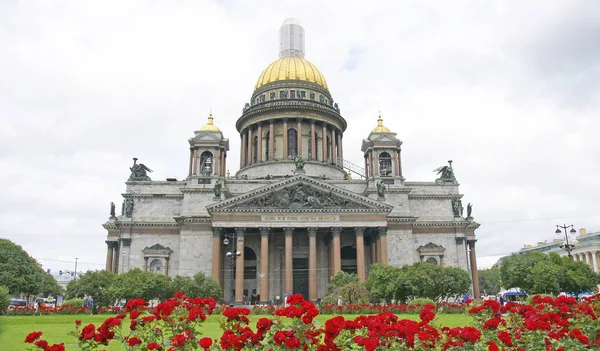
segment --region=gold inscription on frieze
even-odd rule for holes
[[[320,222],[339,221],[339,215],[261,215],[261,221],[266,222]]]

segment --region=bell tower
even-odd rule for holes
[[[364,154],[366,177],[369,181],[384,180],[384,183],[393,184],[401,184],[404,180],[402,175],[401,154],[401,149],[402,141],[397,138],[395,133],[383,125],[383,118],[379,115],[376,128],[372,130],[367,139],[363,139],[361,150]]]
[[[222,131],[213,124],[214,118],[210,112],[207,124],[202,127],[198,130],[194,132],[195,136],[189,139],[190,149],[189,171],[188,178],[199,178],[203,179],[209,184],[211,178],[225,177],[227,169],[226,165],[227,153],[229,150],[229,140],[223,137]]]

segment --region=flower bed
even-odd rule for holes
[[[420,321],[400,320],[391,310],[347,320],[342,315],[331,318],[321,327],[312,322],[319,312],[315,305],[298,295],[288,297],[288,306],[276,309],[273,317],[258,319],[255,328],[250,328],[248,316],[251,310],[244,308],[224,308],[221,324],[224,334],[218,339],[202,337],[196,332],[207,316],[215,312],[216,304],[213,299],[188,298],[179,293],[175,297],[161,303],[153,309],[151,314],[144,313],[147,309],[148,303],[141,299],[130,300],[125,308],[130,321],[128,326],[124,326],[126,313],[111,317],[98,327],[92,324],[83,327],[77,321],[73,334],[79,338],[78,347],[84,350],[102,349],[113,339],[124,344],[128,350],[165,350],[172,351],[195,350],[309,350],[322,351],[355,350],[377,351],[382,350],[543,350],[570,351],[600,349],[600,337],[598,315],[600,311],[600,295],[580,301],[567,297],[535,297],[531,305],[509,304],[503,307],[496,301],[487,301],[470,304],[467,312],[474,317],[474,326],[450,328],[435,326],[436,306],[423,304],[419,313]],[[36,350],[57,351],[65,350],[63,344],[49,345],[42,338],[42,332],[33,332],[24,340]]]

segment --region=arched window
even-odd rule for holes
[[[256,163],[257,162],[258,154],[258,145],[259,139],[258,141],[258,136],[254,136],[253,145],[253,159],[252,163]]]
[[[326,155],[327,160],[331,160],[331,140],[329,136],[327,136],[326,141],[327,148]]]
[[[433,257],[429,257],[426,261],[426,262],[436,265],[438,264],[438,261]]]
[[[379,154],[379,171],[381,176],[387,176],[392,175],[392,162],[390,154],[386,152],[383,152]]]
[[[204,151],[201,155],[200,157],[199,174],[206,177],[210,177],[212,174],[213,161],[213,157],[212,153],[208,151]]]
[[[153,259],[150,264],[150,269],[149,267],[150,272],[157,273],[162,273],[163,271],[163,264],[161,260],[159,259]]]
[[[297,144],[297,132],[295,129],[289,128],[287,134],[288,132],[288,157],[294,159],[297,154],[297,149],[298,151]]]
[[[257,279],[257,258],[256,254],[252,248],[245,246],[244,249],[244,279]]]

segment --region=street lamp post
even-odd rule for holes
[[[76,256],[75,261],[76,259],[75,264],[74,275],[73,280],[76,280],[77,276],[77,265],[78,259]]]
[[[237,258],[241,256],[241,251],[234,251],[235,247],[236,239],[235,233],[231,235],[224,235],[223,243],[225,246],[229,245],[231,238],[231,245],[230,251],[226,252],[226,258],[231,260],[231,282],[232,296],[231,300],[230,305],[233,305],[235,301],[235,292],[234,294],[235,286],[235,262]]]
[[[571,228],[570,233],[575,235],[576,231],[573,225],[568,226],[564,224],[562,226],[558,225],[556,225],[557,228],[555,232],[557,234],[562,234],[562,230],[564,230],[565,240],[565,241],[560,247],[565,249],[567,251],[568,257],[572,259],[571,250],[571,249],[575,247],[575,245],[571,243],[569,243],[569,240],[567,230],[569,228]]]

